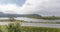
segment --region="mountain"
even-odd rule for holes
[[[27,15],[26,16],[26,17],[31,18],[37,18],[38,19],[42,17],[41,15],[35,14],[29,14]]]
[[[0,17],[36,17],[40,16],[41,17],[40,15],[36,14],[8,14],[1,12],[0,13]]]

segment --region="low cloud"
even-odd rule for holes
[[[19,7],[15,4],[7,4],[5,5],[0,5],[0,12],[9,13],[18,13],[20,8],[21,7]]]
[[[22,8],[21,6],[17,6],[17,4],[12,4],[0,5],[0,10],[5,13],[5,12],[8,13],[12,13],[10,12],[14,13],[12,12],[16,13],[21,14],[35,14],[48,15],[58,15],[59,17],[60,13],[60,0],[26,0],[25,4],[23,4]],[[6,12],[7,11],[9,12]]]
[[[22,10],[24,13],[25,14],[26,12],[26,14],[30,13],[31,15],[31,13],[35,14],[48,15],[58,15],[59,17],[60,13],[60,0],[27,0],[25,4],[23,5]]]

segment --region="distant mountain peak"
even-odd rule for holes
[[[0,14],[5,14],[2,12],[0,12]]]

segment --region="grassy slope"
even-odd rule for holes
[[[39,19],[50,20],[60,20],[60,17],[48,17],[36,16],[26,16],[29,18],[34,18]]]
[[[46,31],[51,32],[60,32],[60,28],[52,28],[40,27],[20,27],[22,28],[21,31],[24,32],[22,31],[29,32],[43,32],[41,31],[46,32],[48,32]],[[0,26],[0,29],[4,32],[8,32],[8,31],[6,26]]]
[[[32,32],[43,32],[41,31],[46,32],[48,32],[46,31],[51,32],[60,32],[60,28],[52,28],[40,27],[22,27],[22,31],[23,30],[27,32],[29,31]]]

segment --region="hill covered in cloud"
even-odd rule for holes
[[[30,17],[33,16],[31,17],[37,16],[41,16],[37,14],[9,14],[1,12],[0,13],[0,17]]]

